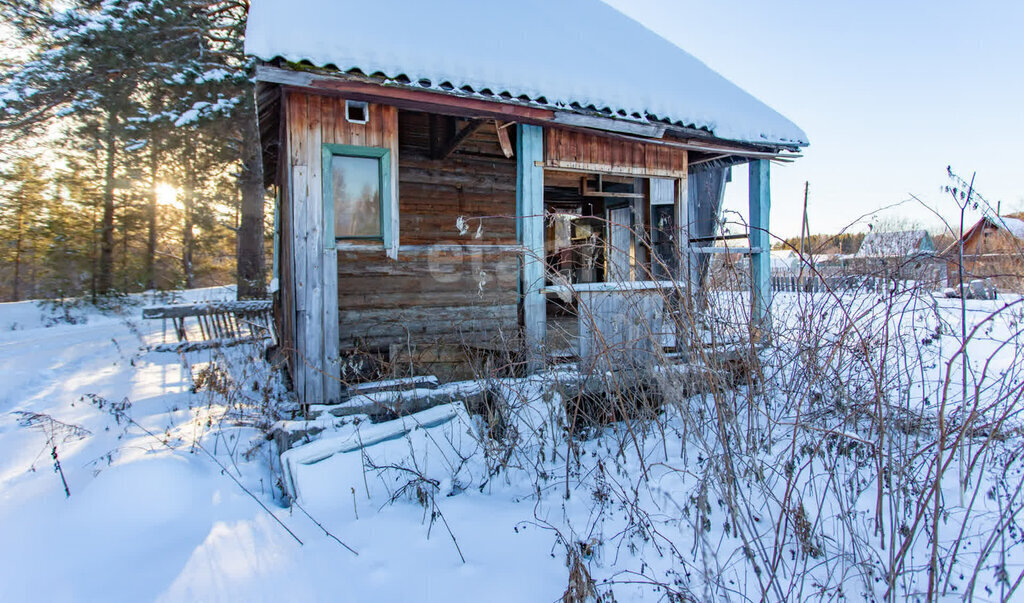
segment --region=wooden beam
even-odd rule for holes
[[[463,142],[479,130],[487,121],[475,118],[467,124],[444,144],[439,151],[439,159],[443,160],[448,158],[458,147]]]
[[[740,254],[759,254],[764,255],[762,252],[762,248],[750,247],[692,247],[691,252],[698,254],[715,254],[719,253]]]
[[[587,184],[588,176],[581,177],[580,191],[583,197],[615,198],[636,199],[643,199],[647,196],[643,193],[611,192],[603,192],[602,174],[598,174],[598,189],[590,189]]]
[[[546,301],[541,289],[545,286],[544,263],[544,201],[543,169],[535,164],[543,158],[544,135],[543,128],[533,125],[519,124],[517,132],[517,233],[520,244],[525,248],[522,263],[521,278],[521,288],[524,322],[524,330],[528,370],[534,371],[543,368],[546,325]]]
[[[508,128],[514,124],[511,122],[503,123],[495,119],[495,124],[498,140],[503,153],[507,159],[514,156],[514,151],[508,132]]]
[[[663,137],[667,127],[663,124],[653,124],[630,120],[618,119],[581,114],[564,111],[556,111],[553,121],[559,124],[633,135],[657,139]]]
[[[749,163],[749,240],[751,248],[751,277],[752,311],[751,315],[752,325],[757,335],[766,335],[770,320],[771,286],[769,222],[770,204],[770,162],[766,160],[756,160]],[[757,252],[752,251],[757,248]]]

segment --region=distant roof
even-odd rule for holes
[[[1015,217],[1007,216],[984,216],[962,234],[962,239],[965,243],[974,236],[976,232],[987,225],[1006,232],[1017,239],[1024,240],[1024,220]],[[960,239],[956,239],[942,251],[942,255],[952,254],[956,253],[959,247],[959,243]]]
[[[359,0],[253,0],[246,32],[246,53],[267,61],[280,57],[291,62],[307,61],[316,66],[400,79],[429,89],[497,95],[568,110],[597,110],[622,119],[661,122],[708,131],[717,138],[757,144],[807,146],[807,136],[798,126],[706,66],[701,61],[599,0]]]
[[[880,232],[871,232],[866,235],[855,257],[902,257],[924,252],[934,251],[934,246],[930,236],[926,230],[912,230],[908,231]]]
[[[1024,239],[1024,220],[1017,218],[1002,216],[996,217],[986,218],[989,222],[998,228],[1002,228],[1010,233],[1018,239]]]

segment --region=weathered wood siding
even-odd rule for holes
[[[342,348],[385,349],[392,344],[447,342],[484,344],[504,338],[513,339],[517,330],[517,304],[516,279],[518,268],[518,255],[514,249],[501,246],[462,247],[446,245],[420,249],[401,249],[398,262],[373,257],[361,250],[339,251],[339,276],[340,336]]]
[[[322,144],[329,143],[390,148],[392,154],[394,175],[397,152],[397,110],[392,107],[369,105],[367,124],[350,123],[345,118],[344,99],[292,92],[288,92],[285,101],[285,117],[288,190],[286,225],[290,235],[283,240],[290,271],[286,280],[294,308],[292,312],[293,377],[299,398],[308,403],[336,400],[340,392],[339,371],[339,310],[337,300],[337,254],[332,243],[324,238],[325,219],[334,219],[324,214],[323,197]],[[378,251],[382,255],[386,252],[378,242]]]
[[[428,114],[399,111],[393,107],[369,104],[367,124],[352,124],[345,119],[345,99],[289,91],[284,108],[287,195],[282,195],[283,225],[288,232],[282,238],[283,254],[288,264],[282,274],[291,317],[290,340],[294,346],[293,377],[301,400],[312,403],[337,397],[341,349],[388,350],[391,346],[438,342],[489,343],[518,337],[518,284],[520,249],[516,242],[516,162],[503,154],[494,123],[484,124],[445,159],[432,159],[431,143],[437,139]],[[398,246],[389,254],[380,242],[326,242],[323,200],[322,144],[386,147],[391,151],[393,190],[399,202],[392,229],[398,233]],[[455,223],[464,217],[469,232],[460,233]]]
[[[461,144],[447,159],[431,159],[431,115],[404,111],[398,114],[398,181],[401,242],[396,262],[376,251],[353,245],[338,250],[340,341],[342,349],[386,349],[391,345],[442,342],[488,343],[515,337],[518,329],[517,284],[519,256],[515,233],[515,161],[502,154],[494,125],[485,125]],[[469,231],[461,235],[455,223],[463,216]]]
[[[463,142],[451,156],[443,160],[430,159],[431,116],[426,113],[399,112],[399,185],[401,190],[399,214],[402,233],[402,245],[446,244],[455,243],[473,245],[516,245],[515,209],[516,177],[516,159],[506,158],[500,147],[495,127],[491,124],[485,125]],[[470,233],[465,236],[458,234],[456,223],[459,216],[467,217]],[[478,225],[482,227],[477,239]]]
[[[544,167],[556,169],[663,178],[685,178],[687,173],[687,151],[680,148],[602,136],[573,130],[545,128]]]

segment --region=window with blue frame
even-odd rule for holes
[[[351,240],[379,240],[389,247],[391,239],[391,219],[392,203],[390,185],[390,150],[386,148],[323,144],[323,176],[326,244],[332,247],[336,241]]]

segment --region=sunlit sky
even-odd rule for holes
[[[813,232],[837,232],[867,213],[870,217],[851,229],[864,231],[873,211],[916,195],[951,219],[959,210],[940,188],[947,184],[946,165],[968,178],[976,171],[976,186],[991,203],[1001,200],[1003,213],[1024,210],[1024,160],[1018,148],[1024,140],[1024,2],[1017,0],[987,1],[903,0],[844,2],[802,0],[713,2],[684,0],[605,0],[613,6],[684,49],[806,130],[811,143],[802,159],[789,166],[772,165],[772,231],[783,236],[799,234],[805,180],[810,182],[809,221]],[[904,219],[937,230],[942,222],[915,201],[878,216],[876,224]],[[746,169],[740,166],[727,190],[726,207],[746,211]]]

